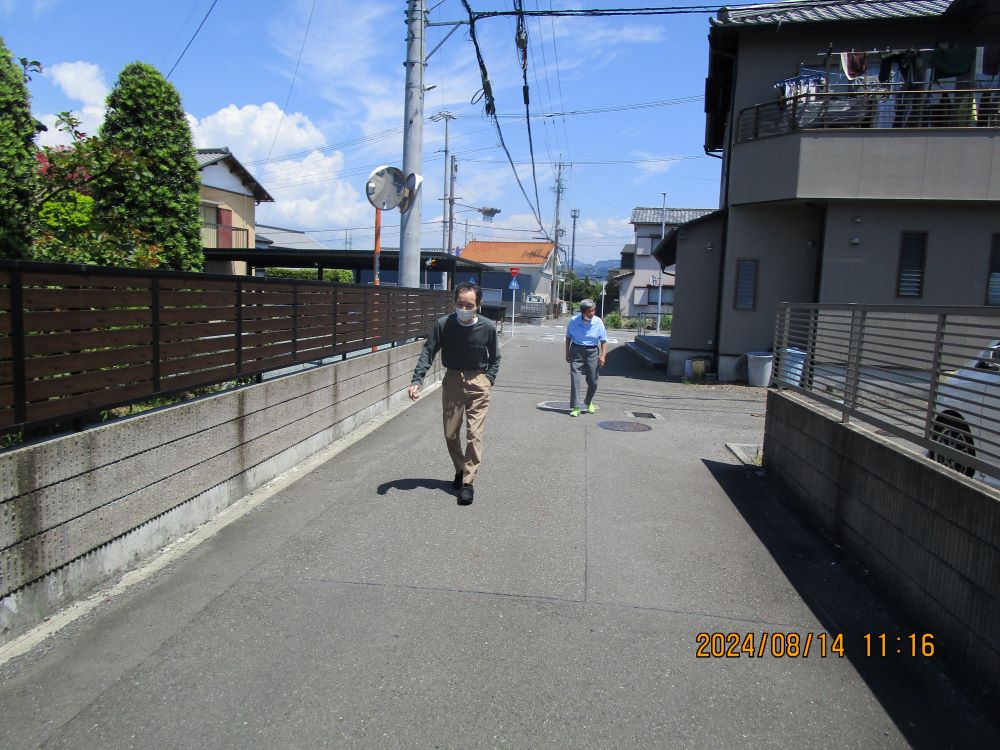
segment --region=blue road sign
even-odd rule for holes
[[[513,290],[517,290],[520,288],[516,278],[512,278],[508,286],[509,289]]]

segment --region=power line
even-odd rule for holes
[[[789,9],[787,2],[769,3],[725,4],[630,8],[545,10],[525,11],[526,16],[575,17],[682,15],[691,15],[716,13],[724,9],[754,8],[761,14],[776,11],[785,11]],[[517,12],[505,11],[482,11],[473,14],[473,21],[513,15]],[[899,0],[859,0],[853,5],[897,5]],[[835,5],[843,5],[842,0],[816,0],[811,7],[818,8]]]
[[[196,29],[166,76],[169,81],[171,75],[183,58],[219,0],[214,0]]]
[[[508,158],[516,181],[525,199],[539,224],[540,231],[547,235],[541,220],[539,211],[532,203],[526,192],[518,174],[512,158],[504,140],[499,121],[495,116],[495,103],[490,82],[476,34],[474,14],[467,0],[461,0],[469,16],[469,28],[470,38],[473,44],[480,69],[483,86],[482,97],[485,101],[485,113],[491,117],[495,125],[500,144]]]
[[[621,105],[614,105],[608,107],[569,111],[536,113],[531,117],[538,118],[551,118],[616,112],[670,106],[693,103],[699,103],[703,101],[703,95],[692,95],[674,99],[662,100]],[[497,114],[496,117],[506,119],[523,119],[523,114]],[[459,118],[480,117],[477,115],[458,115]]]
[[[285,118],[287,109],[297,76],[305,46],[307,41],[316,5],[316,0],[313,0],[297,59],[284,104],[281,111],[281,115],[274,136],[273,140],[263,164],[262,169],[266,168],[268,161],[269,161]]]
[[[687,156],[677,156],[627,160],[575,160],[567,164],[568,166],[585,165],[629,165],[647,163],[660,163],[680,161],[710,159],[705,155],[689,155]],[[465,162],[482,163],[499,163],[495,160],[483,159],[466,159]],[[557,164],[560,162],[540,162],[544,164]],[[514,164],[527,164],[530,162],[525,162],[521,161]]]
[[[563,96],[561,84],[561,76],[556,41],[555,20],[550,18],[550,22],[552,33],[552,41],[555,64],[557,87],[560,102],[559,102],[560,109],[565,109],[563,101]],[[561,116],[561,121],[565,145],[568,155],[570,151],[568,133],[566,126],[565,116]],[[552,8],[552,0],[550,0],[550,11]]]
[[[529,87],[527,78],[528,56],[528,35],[523,13],[518,16],[515,38],[522,70],[523,86],[523,98],[525,109],[529,150],[531,162],[536,205],[540,211],[541,207],[539,198],[531,124],[529,97]],[[515,7],[523,11],[523,0],[514,0]]]

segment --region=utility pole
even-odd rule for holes
[[[557,169],[556,184],[554,189],[556,196],[554,227],[555,246],[553,265],[552,287],[550,295],[550,300],[554,302],[555,292],[555,281],[558,270],[559,251],[561,231],[560,228],[560,214],[561,196],[564,188],[562,178],[562,170],[565,165],[560,162],[556,164]]]
[[[407,0],[407,45],[404,126],[403,161],[402,170],[405,176],[413,175],[420,176],[422,169],[424,76],[425,56],[425,0]],[[407,210],[401,213],[400,232],[399,285],[405,287],[420,287],[421,197],[418,186]]]
[[[656,335],[659,335],[661,320],[662,285],[664,268],[661,265],[659,274],[657,276],[657,306],[656,329]],[[666,191],[662,192],[663,199],[663,203],[661,223],[661,243],[665,237],[666,211]]]
[[[575,240],[576,222],[580,215],[580,211],[577,209],[571,209],[571,216],[573,220],[571,240],[571,253],[570,268],[575,271]]]
[[[457,171],[457,160],[455,156],[451,157],[450,181],[448,215],[448,252],[451,254],[452,250],[454,223],[455,187],[455,183]]]
[[[448,111],[444,110],[433,115],[429,119],[433,121],[444,121],[445,128],[444,173],[442,212],[442,252],[451,254],[451,247],[450,226],[447,214],[449,193],[449,121],[457,118]]]

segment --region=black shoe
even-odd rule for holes
[[[457,490],[461,490],[463,483],[462,479],[464,474],[460,471],[461,472],[456,472],[454,479],[452,483],[452,489]]]
[[[461,489],[457,501],[459,505],[469,505],[473,503],[474,491],[473,486],[469,484],[464,484]]]

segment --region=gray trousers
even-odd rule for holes
[[[582,347],[571,343],[570,355],[571,392],[570,396],[571,408],[580,408],[592,402],[597,390],[598,376],[599,347],[591,348]],[[586,377],[587,387],[585,399],[582,405],[579,398],[581,376]]]

